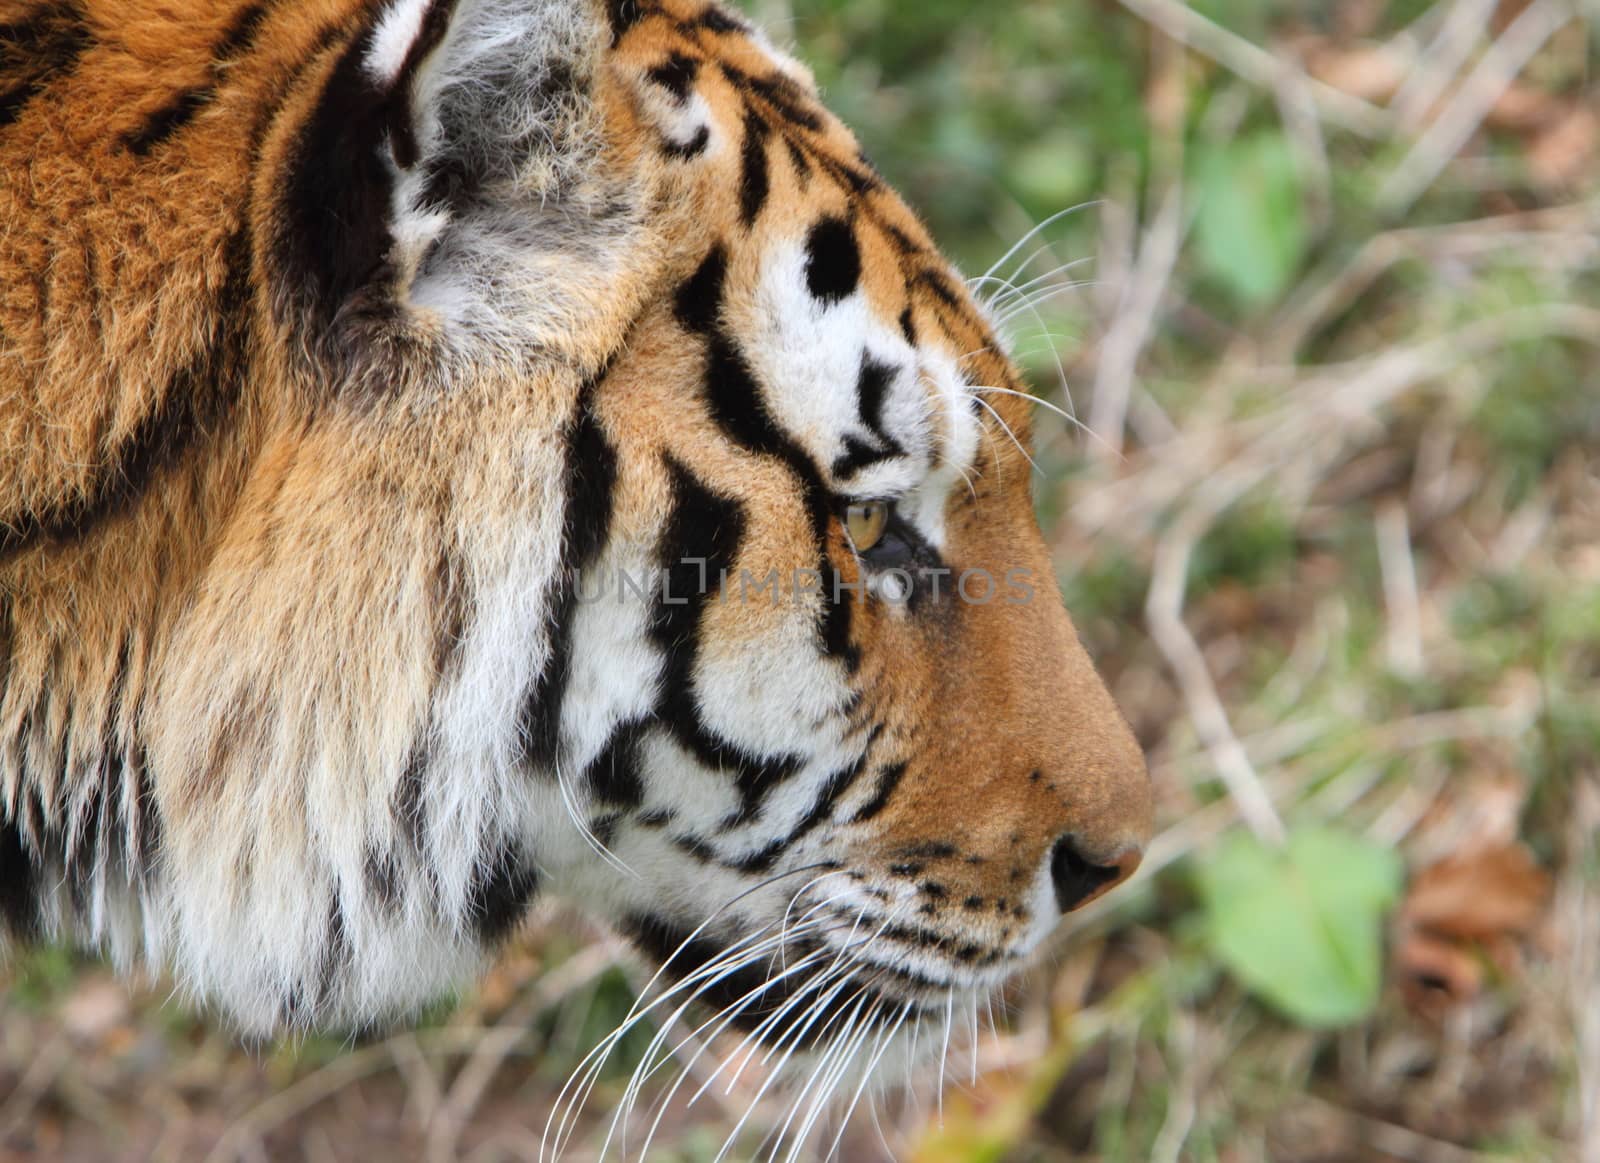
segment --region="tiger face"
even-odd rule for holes
[[[576,902],[630,935],[681,987],[776,1046],[824,1038],[830,1012],[898,1022],[995,986],[1024,963],[1061,917],[1127,878],[1149,836],[1150,796],[1141,753],[1074,634],[1031,508],[1024,388],[980,307],[794,63],[738,17],[697,0],[312,0],[299,4],[208,5],[180,24],[167,3],[30,7],[51,62],[1,56],[19,102],[0,138],[5,170],[35,177],[0,187],[5,285],[0,344],[0,463],[0,916],[12,935],[71,936],[164,965],[251,1031],[373,1023],[407,1010],[473,971],[543,892]]]

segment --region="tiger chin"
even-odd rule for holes
[[[940,1016],[1021,968],[1061,917],[1127,878],[1150,834],[1151,798],[1141,752],[1075,636],[1031,509],[1025,389],[983,309],[820,99],[808,73],[736,14],[698,0],[15,0],[0,6],[0,769],[0,946],[64,940],[107,951],[119,966],[161,968],[252,1036],[389,1023],[475,975],[542,894],[570,900],[633,938],[680,1000],[698,1000],[766,1046],[806,1052],[850,1031]]]

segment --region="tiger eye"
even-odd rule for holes
[[[872,549],[881,539],[888,525],[889,505],[883,501],[849,505],[846,517],[846,527],[850,540],[858,553]]]

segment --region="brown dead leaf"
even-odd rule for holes
[[[1484,969],[1481,957],[1454,943],[1414,931],[1407,934],[1398,945],[1395,956],[1402,992],[1408,1005],[1415,1011],[1436,1019],[1442,1018],[1446,1009],[1473,999],[1483,987]]]
[[[1450,857],[1424,870],[1414,881],[1402,909],[1402,919],[1414,927],[1442,937],[1472,942],[1528,933],[1543,909],[1550,890],[1550,879],[1523,846],[1515,845],[1470,852]]]

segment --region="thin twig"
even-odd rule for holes
[[[1424,119],[1465,65],[1499,4],[1499,0],[1457,0],[1425,50],[1417,54],[1418,67],[1407,76],[1390,103],[1402,130],[1412,132],[1420,129]]]
[[[1164,198],[1155,219],[1142,241],[1114,320],[1102,344],[1096,372],[1089,428],[1104,441],[1104,447],[1112,456],[1120,456],[1123,447],[1129,400],[1134,387],[1138,361],[1153,331],[1158,310],[1181,248],[1183,233],[1183,198],[1181,186],[1175,182]]]
[[[446,1163],[455,1158],[460,1134],[508,1055],[529,1037],[529,1029],[535,1017],[595,979],[618,961],[621,950],[615,942],[607,940],[588,947],[545,975],[516,1005],[506,1012],[491,1031],[474,1048],[471,1056],[458,1072],[429,1126],[427,1158],[437,1163]]]
[[[1386,643],[1388,665],[1397,674],[1410,678],[1420,676],[1424,667],[1420,599],[1408,517],[1404,502],[1390,499],[1377,508],[1375,528],[1385,605],[1388,615]]]
[[[1574,18],[1570,6],[1562,0],[1533,0],[1478,62],[1443,112],[1380,185],[1376,201],[1379,208],[1390,214],[1401,214],[1434,183],[1438,176],[1467,143],[1496,102],[1551,37]]]
[[[1120,0],[1124,7],[1178,41],[1214,61],[1250,83],[1276,92],[1294,73],[1304,83],[1321,117],[1328,123],[1369,138],[1380,139],[1392,134],[1393,119],[1387,111],[1306,75],[1289,62],[1221,27],[1177,0]]]

